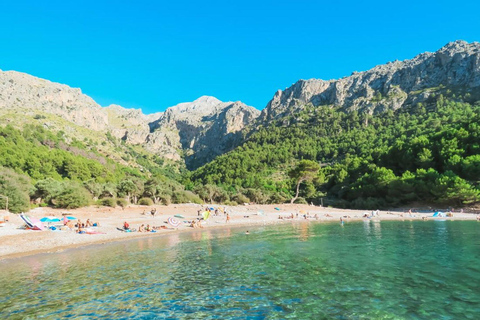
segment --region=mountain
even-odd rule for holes
[[[53,114],[79,126],[96,131],[103,131],[107,129],[108,125],[108,117],[105,111],[91,98],[83,94],[80,89],[72,88],[66,85],[61,84],[42,79],[23,73],[12,71],[0,71],[0,112],[4,115],[9,117],[10,122],[21,121],[24,116],[31,117],[43,113]]]
[[[232,200],[242,203],[247,199],[256,202],[285,202],[300,194],[300,201],[363,209],[394,208],[407,205],[464,206],[480,202],[480,72],[480,44],[457,41],[448,44],[436,52],[421,54],[410,60],[393,62],[338,80],[301,80],[283,91],[278,91],[259,117],[257,127],[240,146],[190,173],[187,181],[193,185],[214,185],[225,188],[224,192],[236,190]],[[225,195],[218,191],[215,199],[223,199]]]
[[[100,151],[120,161],[125,157],[117,152],[120,146],[112,145],[108,135],[123,141],[128,145],[137,146],[160,157],[186,164],[190,167],[196,167],[233,148],[242,142],[242,130],[259,116],[259,111],[240,102],[222,102],[215,98],[204,96],[190,103],[182,103],[163,112],[146,115],[139,109],[127,109],[117,105],[113,105],[103,108],[79,89],[42,79],[23,73],[12,71],[0,71],[0,124],[12,124],[19,128],[26,124],[39,124],[48,129],[65,132],[67,139],[87,140],[102,144]]]
[[[152,123],[152,133],[147,137],[146,148],[151,151],[162,154],[175,160],[181,160],[180,149],[182,151],[188,168],[195,168],[234,148],[243,141],[242,131],[257,118],[261,111],[240,102],[223,102],[213,97],[203,96],[191,103],[182,103],[167,109],[158,120]]]
[[[447,87],[451,89],[460,88],[465,91],[476,95],[480,86],[480,42],[468,43],[464,41],[456,41],[449,43],[434,53],[427,52],[421,54],[410,60],[390,62],[386,64],[377,66],[365,72],[354,72],[351,76],[336,80],[322,80],[318,79],[300,80],[288,88],[282,91],[277,91],[273,98],[262,112],[260,118],[261,122],[266,122],[296,113],[308,104],[315,106],[326,105],[337,106],[346,111],[351,111],[355,110],[371,114],[407,107],[425,101],[440,87]]]

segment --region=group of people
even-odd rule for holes
[[[139,227],[138,232],[151,232],[153,231],[154,233],[154,229],[149,226],[151,225],[147,224],[146,226],[143,224]]]
[[[220,216],[220,215],[222,212],[225,217],[228,213],[226,208],[220,208],[206,207],[198,210],[197,213],[198,216],[201,216],[203,212],[208,212],[213,216]]]
[[[287,216],[283,216],[279,215],[278,219],[282,220],[287,219],[297,219],[299,218],[299,214],[297,213],[294,215],[292,212],[291,214]],[[310,218],[314,218],[314,219],[318,220],[319,218],[318,214],[316,214],[312,216],[309,214],[302,214],[302,216],[301,217],[306,220]],[[324,216],[328,216],[332,217],[330,215],[326,215]]]
[[[167,227],[162,225],[163,226],[150,226],[150,224],[147,224],[145,227],[145,224],[141,224],[138,230],[130,227],[130,225],[126,220],[123,225],[123,230],[129,232],[155,232],[160,229],[167,229]]]
[[[152,216],[152,217],[156,217],[155,216],[157,212],[157,209],[156,208],[152,208],[149,212]],[[146,211],[144,210],[142,214],[145,215],[146,215]]]
[[[195,228],[203,228],[203,226],[201,220],[202,219],[195,219],[190,222],[190,227]]]
[[[86,219],[88,220],[84,223],[79,220],[77,222],[74,226],[74,224],[72,220],[69,220],[65,223],[64,223],[70,230],[74,230],[76,228],[76,233],[82,234],[86,233],[86,228],[94,227],[98,227],[99,225],[99,223],[93,223],[90,219]]]

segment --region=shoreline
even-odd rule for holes
[[[329,208],[297,204],[267,205],[227,206],[217,205],[207,205],[219,210],[226,209],[231,218],[230,222],[226,223],[226,216],[222,213],[218,216],[211,216],[202,228],[191,228],[182,221],[190,221],[198,217],[198,211],[206,207],[205,205],[187,204],[177,204],[166,206],[161,205],[151,206],[130,206],[126,208],[89,207],[66,211],[61,209],[43,208],[36,208],[26,214],[38,218],[46,216],[55,216],[59,218],[64,214],[75,216],[83,222],[89,219],[100,224],[97,230],[103,234],[78,234],[73,231],[36,231],[19,229],[24,223],[18,215],[9,214],[9,220],[0,230],[0,261],[10,260],[40,254],[58,253],[67,250],[128,240],[144,239],[150,237],[163,237],[175,234],[202,231],[208,229],[219,229],[292,223],[310,222],[317,223],[340,223],[340,216],[345,222],[362,221],[368,219],[363,217],[364,213],[370,215],[373,211]],[[370,217],[374,221],[429,220],[476,220],[476,215],[469,213],[454,213],[454,217],[444,217],[436,218],[432,217],[433,212],[425,213],[413,213],[414,217],[399,211],[388,212],[380,211],[378,216]],[[116,227],[121,227],[124,221],[128,221],[132,228],[138,229],[139,225],[166,226],[170,229],[161,229],[154,233],[126,232],[119,231]],[[174,230],[166,223],[168,218],[179,214],[183,216],[181,225]],[[159,213],[155,216],[141,213],[148,212],[153,208]],[[278,219],[279,216],[286,217],[293,214],[294,219]],[[302,215],[311,216],[307,220]]]

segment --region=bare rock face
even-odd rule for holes
[[[4,113],[9,112],[22,112],[26,115],[33,115],[39,112],[52,113],[62,117],[66,120],[87,128],[98,131],[107,129],[108,123],[107,113],[93,99],[86,95],[82,94],[81,90],[57,83],[55,83],[23,73],[12,71],[0,71],[0,108]]]
[[[147,139],[146,148],[152,151],[163,154],[174,160],[180,160],[183,155],[188,168],[195,168],[211,160],[215,157],[232,149],[242,142],[242,130],[256,119],[260,113],[257,109],[248,106],[240,102],[222,102],[214,97],[204,96],[192,102],[180,104],[167,109],[163,115],[152,126],[154,131]],[[183,150],[181,155],[179,151]]]
[[[112,135],[131,144],[144,144],[150,132],[150,124],[162,116],[162,112],[148,115],[143,114],[140,109],[129,109],[116,105],[111,105],[105,108],[109,119],[109,129]]]
[[[365,72],[354,73],[350,76],[337,80],[326,81],[317,79],[301,80],[283,91],[278,91],[259,117],[263,121],[267,121],[291,114],[301,109],[308,103],[315,106],[324,105],[332,105],[342,107],[345,111],[357,110],[361,112],[376,113],[391,109],[395,110],[413,102],[419,102],[428,98],[428,94],[423,97],[411,93],[442,85],[446,87],[461,87],[472,90],[480,87],[480,44],[461,41],[456,41],[448,44],[436,52],[432,53],[423,53],[410,60],[392,62],[377,66]]]

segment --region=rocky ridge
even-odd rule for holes
[[[42,79],[20,72],[0,70],[0,113],[6,122],[20,127],[37,119],[46,128],[63,131],[78,139],[90,138],[89,133],[93,131],[103,138],[108,131],[112,136],[124,140],[127,144],[140,145],[149,151],[171,160],[184,161],[191,167],[196,167],[237,146],[242,140],[242,130],[256,119],[261,112],[240,102],[223,102],[213,97],[203,96],[193,102],[183,103],[169,108],[164,112],[146,115],[139,109],[127,109],[117,105],[102,107],[79,89]],[[78,127],[88,129],[81,131],[77,130]]]
[[[242,130],[252,123],[261,113],[256,109],[239,102],[223,102],[213,97],[203,96],[191,103],[183,103],[167,109],[163,115],[153,125],[153,132],[147,139],[146,148],[152,151],[161,153],[175,160],[180,160],[180,156],[176,150],[183,150],[183,155],[188,168],[194,168],[211,160],[215,157],[232,149],[242,142]]]
[[[260,118],[262,122],[267,122],[296,112],[309,103],[314,106],[325,105],[332,105],[340,107],[347,111],[358,110],[359,112],[376,113],[391,109],[395,110],[414,103],[425,101],[432,92],[420,92],[423,90],[440,86],[450,87],[461,87],[468,90],[473,90],[480,87],[480,42],[468,43],[464,41],[456,41],[447,44],[439,50],[433,53],[428,52],[418,55],[412,59],[403,61],[396,61],[377,66],[365,72],[354,72],[351,76],[336,80],[322,80],[318,79],[300,80],[288,88],[282,91],[277,91],[273,98],[262,112]]]

